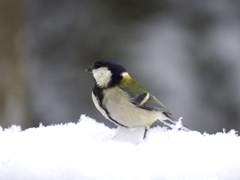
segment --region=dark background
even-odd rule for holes
[[[131,75],[162,101],[165,106],[178,118],[182,116],[184,124],[193,129],[203,132],[213,133],[218,131],[234,129],[240,130],[240,25],[240,1],[214,0],[207,1],[195,0],[178,1],[170,0],[144,0],[140,1],[132,0],[101,0],[71,0],[67,1],[57,0],[9,0],[0,2],[0,125],[4,128],[11,126],[12,124],[21,125],[23,129],[38,126],[40,122],[44,125],[72,122],[77,122],[82,113],[110,125],[95,108],[91,99],[91,91],[94,83],[91,75],[83,71],[95,61],[102,59],[113,59],[124,65]]]

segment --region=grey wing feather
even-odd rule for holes
[[[167,114],[171,115],[171,114],[157,98],[147,92],[139,93],[134,93],[127,88],[122,88],[128,95],[132,103],[138,107],[141,108],[148,110],[155,110],[165,112]],[[146,101],[143,103],[141,102]]]
[[[140,105],[145,98],[146,98],[147,94],[148,93],[144,93],[134,96],[132,96],[130,95],[132,94],[128,94],[131,96],[130,98],[132,103],[136,105],[136,106]]]
[[[167,114],[171,115],[171,114],[164,106],[157,98],[151,95],[150,95],[149,99],[142,105],[139,107],[149,110],[156,110],[164,112]]]

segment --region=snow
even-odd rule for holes
[[[217,133],[212,135],[199,133],[195,131],[189,132],[185,132],[174,130],[169,130],[163,127],[158,127],[150,129],[145,140],[141,140],[143,130],[111,129],[89,117],[82,115],[78,123],[71,123],[49,126],[45,127],[41,125],[37,128],[32,128],[22,131],[20,127],[16,126],[6,129],[0,128],[0,180],[31,179],[36,180],[49,179],[53,180],[80,179],[233,179],[240,179],[240,139],[235,131]]]

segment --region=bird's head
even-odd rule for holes
[[[114,61],[108,60],[101,60],[103,61],[98,61],[93,64],[93,66],[85,70],[88,72],[92,73],[96,83],[100,88],[106,88],[111,87],[116,85],[122,80],[123,76],[127,74],[127,72],[123,66],[118,63]]]

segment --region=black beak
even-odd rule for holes
[[[92,67],[85,69],[86,72],[92,73],[92,69],[93,71]]]

